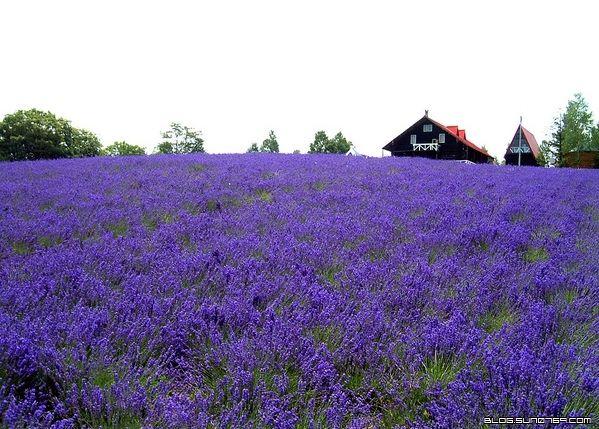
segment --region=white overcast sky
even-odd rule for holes
[[[306,151],[315,131],[323,129],[331,135],[340,130],[365,154],[381,155],[381,147],[430,110],[431,117],[447,125],[466,127],[469,139],[502,157],[521,117],[540,142],[547,133],[553,117],[575,92],[582,92],[599,120],[599,1],[464,1],[259,1],[80,1],[46,1],[1,0],[0,9],[0,117],[18,109],[35,108],[49,110],[95,132],[105,145],[121,139],[153,149],[160,139],[160,132],[175,120],[203,131],[207,152],[242,152],[254,141],[261,143],[270,129],[275,129],[283,152]]]

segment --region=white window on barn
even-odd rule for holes
[[[432,132],[432,124],[424,124],[423,127],[423,131],[426,132]]]
[[[445,133],[440,133],[439,136],[438,142],[441,143],[445,143]]]
[[[416,144],[417,142],[416,137],[418,137],[414,134],[413,133],[410,137],[410,143],[412,144]]]

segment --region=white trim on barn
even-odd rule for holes
[[[430,143],[414,143],[412,144],[414,152],[415,151],[438,151],[439,149],[439,144],[436,142],[432,142]]]

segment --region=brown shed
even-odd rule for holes
[[[580,168],[599,168],[599,151],[574,151],[564,154],[563,161],[565,167]]]

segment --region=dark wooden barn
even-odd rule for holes
[[[565,153],[563,159],[565,167],[578,168],[599,168],[599,151],[595,150],[595,151],[589,150],[591,151],[577,151],[569,152]]]
[[[537,166],[538,165],[538,158],[541,152],[538,144],[533,134],[520,124],[517,129],[511,142],[508,146],[505,156],[504,155],[506,165],[514,165]]]
[[[445,126],[429,117],[427,111],[423,117],[382,148],[388,151],[394,156],[415,156],[435,159],[456,160],[465,160],[477,163],[487,163],[492,162],[493,158],[488,152],[468,140],[465,131],[456,126]]]

